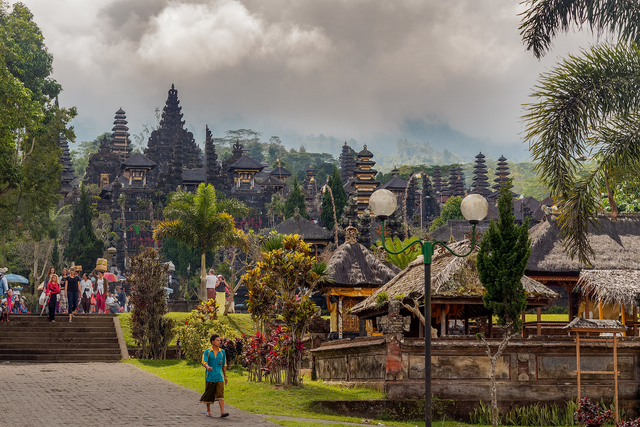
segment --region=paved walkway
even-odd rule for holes
[[[258,415],[250,414],[225,404],[225,409],[231,416],[225,419],[204,417],[205,405],[199,403],[200,394],[124,363],[48,364],[27,364],[5,363],[0,365],[0,425],[25,427],[58,426],[103,426],[107,427],[124,426],[132,427],[153,426],[275,426]],[[212,409],[213,414],[219,414],[217,403]]]

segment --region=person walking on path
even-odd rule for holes
[[[211,348],[205,350],[203,354],[202,363],[205,368],[205,391],[200,400],[201,402],[206,403],[207,411],[205,415],[212,418],[210,405],[217,400],[219,402],[221,418],[229,417],[228,413],[224,412],[224,387],[227,383],[227,379],[226,368],[227,364],[225,351],[220,348],[221,343],[221,339],[216,333],[210,337]]]
[[[10,290],[9,289],[9,285],[7,279],[3,276],[7,273],[8,269],[6,268],[0,268],[0,300],[3,300],[6,296],[6,300],[8,301],[10,296],[9,295]],[[9,313],[8,315],[9,309],[8,305],[7,303],[6,321],[9,321]]]
[[[81,302],[83,309],[84,313],[91,313],[91,299],[94,293],[93,286],[88,274],[84,272],[83,279],[80,283],[81,289]]]
[[[100,313],[106,313],[106,306],[105,302],[106,296],[106,292],[108,289],[108,281],[104,277],[104,272],[98,271],[96,275],[96,270],[94,270],[94,275],[96,278],[96,311]]]
[[[58,306],[61,308],[60,306],[62,302],[61,300],[64,298],[64,302],[65,308],[68,306],[68,302],[66,294],[67,280],[69,278],[69,274],[67,268],[63,268],[61,276],[59,279],[60,288],[61,290],[58,298],[59,302]],[[60,313],[64,312],[64,310],[61,310]]]
[[[79,298],[80,288],[79,284],[80,280],[76,273],[75,268],[72,267],[70,270],[70,275],[67,279],[66,294],[67,292],[68,306],[69,322],[72,322],[72,318],[77,311],[78,307],[78,302]]]
[[[218,278],[217,277],[214,273],[214,269],[210,269],[206,277],[207,299],[207,300],[212,299],[216,300],[216,286]]]
[[[48,305],[49,313],[49,319],[51,322],[55,322],[56,307],[57,303],[58,296],[60,293],[60,284],[58,280],[58,275],[53,274],[50,279],[45,288],[45,292],[49,299]]]

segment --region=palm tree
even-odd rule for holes
[[[623,179],[634,171],[640,161],[640,100],[635,95],[640,89],[640,51],[635,43],[640,37],[640,8],[634,0],[529,0],[520,29],[525,44],[539,59],[551,46],[551,41],[558,31],[567,31],[572,23],[580,27],[586,22],[595,33],[616,32],[621,41],[615,44],[606,43],[583,50],[579,56],[570,56],[547,73],[541,75],[532,95],[538,101],[525,106],[526,140],[537,164],[536,169],[553,197],[561,203],[558,218],[568,254],[588,266],[594,254],[587,238],[589,226],[598,226],[598,215],[603,206],[600,195],[606,193],[612,209],[612,221],[617,218],[617,210],[613,197],[612,176]],[[595,166],[587,170],[582,161],[590,157],[596,161]]]
[[[584,24],[588,24],[589,29],[599,36],[607,32],[616,34],[620,41],[640,44],[640,7],[636,0],[526,0],[527,9],[524,13],[520,27],[521,34],[527,50],[531,50],[536,58],[541,58],[552,46],[552,39],[560,32],[568,32],[572,24],[581,29]]]
[[[234,216],[245,216],[249,209],[237,199],[217,198],[214,186],[201,183],[195,194],[181,190],[173,194],[168,205],[164,210],[164,215],[166,219],[158,224],[154,232],[154,239],[169,236],[186,245],[198,249],[201,254],[201,299],[206,300],[206,252],[225,246],[245,246],[246,238],[243,232],[235,227]]]

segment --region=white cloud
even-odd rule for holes
[[[218,0],[208,4],[172,3],[159,14],[151,19],[150,31],[144,34],[137,52],[141,59],[152,65],[160,66],[174,72],[185,72],[191,75],[202,75],[220,68],[239,66],[243,61],[271,59],[281,60],[294,70],[304,70],[318,63],[330,49],[330,43],[319,28],[304,29],[289,23],[267,23],[259,16],[250,13],[244,5],[234,0]]]

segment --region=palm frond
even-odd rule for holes
[[[567,33],[573,24],[580,30],[586,23],[590,31],[599,36],[605,33],[615,34],[622,41],[640,43],[640,4],[635,0],[527,0],[523,2],[527,8],[521,15],[522,19],[519,29],[527,50],[531,50],[536,58],[541,58],[552,46],[552,40],[561,32]]]
[[[640,99],[635,95],[640,89],[640,50],[635,46],[613,45],[601,45],[584,52],[578,57],[573,56],[562,62],[550,72],[542,76],[532,96],[540,101],[526,106],[528,112],[524,117],[527,129],[525,138],[537,164],[536,168],[541,180],[549,189],[552,196],[561,202],[560,223],[566,250],[572,258],[577,256],[580,262],[588,265],[593,253],[587,239],[589,225],[597,225],[597,214],[601,207],[599,195],[602,191],[602,173],[627,168],[640,158],[640,149],[637,145],[637,113],[640,109]],[[598,161],[596,168],[585,175],[579,157],[592,154]]]
[[[594,253],[587,238],[589,227],[598,228],[597,213],[603,209],[598,195],[605,191],[602,178],[603,171],[613,171],[619,174],[623,174],[634,170],[640,157],[640,115],[634,113],[624,117],[613,118],[607,125],[597,128],[589,140],[589,144],[600,147],[597,157],[598,162],[596,166],[590,173],[578,180],[571,195],[562,203],[558,218],[561,228],[561,235],[565,241],[565,249],[572,258],[577,257],[579,261],[589,266]]]

